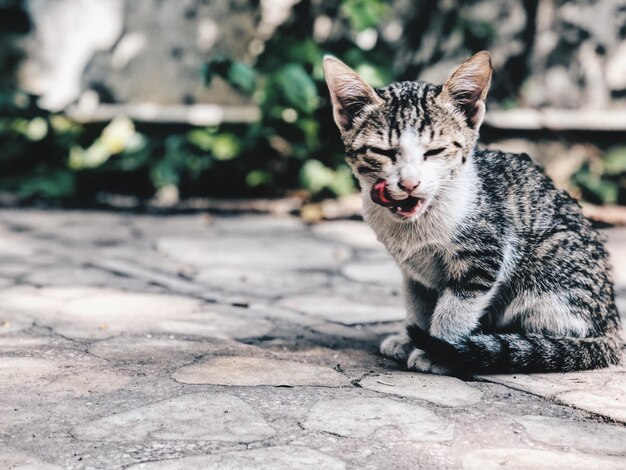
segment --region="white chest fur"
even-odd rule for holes
[[[363,211],[365,219],[375,232],[379,241],[384,244],[405,275],[429,288],[440,289],[447,278],[444,261],[450,254],[451,240],[462,225],[465,218],[471,213],[474,203],[478,179],[470,160],[445,192],[432,202],[425,213],[414,221],[409,222],[399,220],[386,209],[372,202],[368,191],[363,192]]]

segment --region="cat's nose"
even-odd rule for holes
[[[420,182],[418,179],[412,178],[407,178],[400,180],[398,183],[399,188],[409,193],[415,189],[419,186]]]

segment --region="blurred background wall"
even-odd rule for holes
[[[0,159],[4,169],[0,187],[23,198],[54,197],[93,200],[98,194],[121,193],[145,199],[161,192],[173,201],[189,196],[282,196],[295,193],[310,199],[349,194],[355,187],[343,163],[337,133],[332,124],[319,61],[325,52],[344,59],[376,87],[394,80],[425,80],[439,83],[472,52],[489,49],[495,70],[483,140],[486,145],[531,153],[566,189],[594,203],[626,204],[626,1],[616,0],[479,0],[473,1],[395,0],[387,2],[376,0],[178,0],[0,0],[0,82],[2,89],[0,143],[6,150]]]
[[[126,103],[147,102],[163,104],[207,102],[221,104],[242,104],[242,96],[222,81],[215,80],[207,88],[202,82],[202,67],[211,56],[221,55],[252,63],[275,28],[286,22],[310,31],[319,44],[339,42],[340,38],[352,39],[364,50],[380,48],[393,53],[391,75],[398,80],[425,80],[440,84],[457,64],[474,51],[482,48],[490,50],[496,72],[490,103],[506,107],[513,106],[604,109],[626,107],[626,3],[615,0],[577,1],[544,0],[540,1],[488,0],[469,2],[414,0],[381,1],[382,19],[377,26],[354,30],[344,23],[337,13],[338,1],[263,0],[259,1],[222,0],[212,1],[180,0],[175,2],[158,0],[25,0],[21,2],[4,0],[4,4],[23,9],[31,26],[18,43],[25,57],[17,69],[18,85],[25,90],[42,96],[41,105],[57,111],[77,102],[84,93],[95,93],[100,103]]]

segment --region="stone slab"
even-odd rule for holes
[[[14,449],[8,449],[6,450],[0,450],[0,468],[14,470],[63,470],[62,466],[57,465],[46,462],[32,455],[25,454]]]
[[[45,286],[108,286],[110,287],[116,284],[125,284],[127,288],[132,284],[138,284],[131,280],[117,277],[102,270],[81,266],[73,266],[57,266],[47,267],[31,271],[27,275],[23,277],[24,281],[34,285]]]
[[[583,451],[593,452],[610,455],[626,455],[626,427],[615,425],[585,421],[576,421],[550,417],[529,415],[516,419],[525,429],[529,436],[535,441],[554,446],[577,449]]]
[[[619,422],[626,423],[626,392],[613,387],[618,380],[611,380],[606,388],[591,391],[575,390],[559,394],[554,398],[563,403],[584,410],[607,417]],[[623,384],[625,381],[623,377],[619,382]]]
[[[190,297],[139,292],[131,292],[118,289],[87,287],[51,287],[42,289],[26,288],[13,288],[0,292],[0,304],[4,310],[30,315],[41,324],[49,326],[56,332],[67,337],[82,339],[104,339],[120,334],[170,333],[174,334],[220,338],[246,338],[265,335],[273,328],[272,324],[261,318],[236,316],[232,308],[210,304]]]
[[[10,395],[19,398],[36,390],[43,399],[57,399],[61,397],[77,397],[110,393],[124,387],[130,381],[130,377],[109,368],[105,361],[97,360],[70,361],[62,358],[54,359],[31,357],[0,357],[0,394],[6,397]]]
[[[264,440],[274,435],[275,431],[256,410],[238,397],[222,393],[198,393],[178,397],[146,405],[98,419],[92,422],[78,427],[75,433],[80,440],[111,441],[172,440],[199,440],[233,442],[250,442]]]
[[[463,459],[463,470],[499,470],[504,468],[512,470],[560,470],[564,469],[573,470],[624,470],[625,460],[620,457],[607,457],[571,452],[550,451],[518,448],[514,449],[482,449],[470,452]]]
[[[370,249],[380,251],[384,251],[384,246],[376,238],[376,236],[370,227],[360,222],[359,221],[333,221],[315,225],[313,228],[313,233],[321,237],[334,241],[340,242],[353,247],[361,249]]]
[[[17,332],[29,328],[33,325],[34,321],[33,319],[25,315],[16,312],[6,311],[0,311],[0,335]]]
[[[232,236],[208,240],[170,237],[157,240],[156,247],[158,251],[173,260],[194,266],[205,267],[225,266],[256,269],[335,269],[351,255],[347,248],[302,237],[250,237]]]
[[[500,384],[531,393],[553,400],[618,421],[626,423],[626,372],[620,368],[605,369],[581,372],[544,374],[518,374],[490,375],[480,376],[481,379]]]
[[[417,398],[441,405],[455,407],[472,405],[480,402],[483,393],[479,390],[454,377],[441,376],[428,374],[419,374],[402,371],[379,375],[370,375],[361,380],[358,384],[363,388],[383,393],[407,397]]]
[[[42,349],[48,349],[51,340],[45,336],[28,336],[0,335],[0,353],[23,354],[27,353],[31,354],[35,351]]]
[[[88,349],[89,353],[108,360],[137,363],[142,365],[151,364],[164,368],[174,366],[180,366],[190,362],[197,356],[220,352],[241,345],[233,341],[223,340],[210,340],[194,341],[165,337],[155,337],[151,335],[137,337],[120,336],[95,342]]]
[[[303,425],[307,429],[327,432],[347,437],[366,438],[374,438],[376,434],[395,433],[398,440],[439,442],[452,440],[454,426],[445,419],[422,407],[412,404],[405,403],[383,398],[347,398],[320,401],[312,407]]]
[[[321,469],[336,470],[344,470],[346,466],[344,462],[336,458],[303,446],[277,446],[249,450],[230,452],[225,452],[213,455],[199,456],[153,462],[142,463],[128,467],[129,470],[190,470],[223,469],[231,468],[241,470],[317,470]]]
[[[194,277],[194,282],[231,294],[237,294],[252,297],[273,298],[312,291],[329,282],[329,275],[323,272],[307,271],[297,271],[285,270],[281,271],[262,269],[255,269],[236,267],[216,267],[214,268],[202,268]]]
[[[236,235],[247,235],[255,237],[259,235],[280,236],[308,235],[306,226],[302,222],[300,218],[295,216],[275,216],[269,217],[261,215],[248,215],[244,214],[236,217],[217,217],[211,219],[211,228],[221,235],[226,234],[231,236]]]
[[[36,255],[37,249],[36,244],[32,243],[30,240],[13,233],[0,226],[0,256],[4,259],[14,257],[21,257],[28,258]]]
[[[274,386],[319,386],[334,387],[350,385],[347,377],[329,367],[299,362],[259,357],[248,357],[222,356],[208,358],[199,363],[193,364],[179,369],[172,374],[172,378],[180,383],[193,384],[207,384],[245,386],[269,385]]]
[[[364,301],[359,301],[340,296],[318,295],[307,295],[303,296],[292,297],[285,299],[279,303],[280,306],[302,312],[306,314],[322,318],[329,321],[340,323],[346,325],[354,325],[368,323],[390,322],[403,320],[406,316],[403,308],[381,304],[374,304]]]
[[[375,261],[361,261],[348,263],[342,269],[342,274],[347,278],[353,281],[359,282],[384,284],[400,288],[402,285],[402,275],[400,270],[392,259],[387,260]]]

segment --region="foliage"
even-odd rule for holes
[[[68,149],[81,133],[81,129],[62,116],[51,115],[36,107],[35,97],[16,91],[9,90],[0,93],[0,163],[3,169],[0,187],[18,192],[23,197],[42,195],[52,197],[68,197],[75,193],[75,183],[71,172],[65,163]]]
[[[275,33],[253,67],[221,57],[215,58],[206,65],[206,80],[210,83],[217,75],[242,91],[250,93],[260,108],[262,119],[240,136],[239,151],[235,157],[247,162],[245,180],[248,186],[267,191],[271,188],[303,188],[313,196],[342,195],[354,191],[353,179],[343,161],[343,153],[337,131],[331,119],[331,110],[323,77],[322,60],[325,53],[332,53],[340,57],[363,74],[375,85],[382,85],[391,78],[391,52],[379,47],[376,51],[365,51],[356,44],[356,34],[366,29],[376,28],[385,17],[390,7],[381,0],[343,0],[338,10],[340,20],[355,32],[348,41],[344,36],[335,42],[326,40],[323,47],[312,39],[314,37],[310,11],[296,11],[295,18]]]
[[[573,175],[573,183],[580,188],[583,198],[591,202],[599,204],[626,204],[626,147],[620,146],[608,150],[601,159],[596,159],[591,161],[585,162],[577,172]]]
[[[0,188],[16,191],[24,197],[60,197],[93,196],[98,189],[149,196],[160,188],[176,186],[183,197],[193,195],[282,195],[293,189],[303,188],[312,197],[343,195],[355,190],[353,179],[344,163],[340,139],[332,121],[322,67],[323,54],[333,53],[355,67],[375,84],[381,85],[391,78],[390,51],[379,48],[374,52],[362,50],[355,41],[358,32],[377,27],[390,8],[383,0],[343,0],[336,10],[338,20],[352,34],[320,44],[313,40],[312,7],[296,9],[294,18],[275,33],[254,63],[245,63],[222,56],[214,57],[205,65],[204,74],[207,84],[218,77],[252,99],[260,107],[261,119],[250,126],[226,125],[208,128],[166,129],[140,125],[122,117],[102,125],[77,125],[61,115],[52,115],[36,107],[36,97],[16,92],[0,93],[2,109],[0,116],[0,163],[6,170],[0,178]]]

